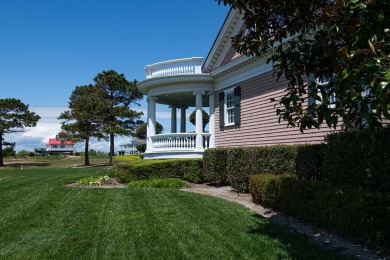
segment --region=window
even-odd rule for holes
[[[322,76],[315,79],[316,83],[316,84],[320,86],[324,86],[324,89],[329,95],[328,96],[328,100],[330,108],[334,108],[336,104],[337,98],[336,100],[336,95],[333,91],[333,93],[331,93],[332,90],[332,88],[326,86],[328,85],[330,80],[328,77]],[[318,94],[322,99],[322,96],[320,92]],[[321,102],[317,100],[317,104],[321,104]]]
[[[233,90],[228,93],[225,93],[225,125],[233,125],[234,123],[234,94]]]
[[[220,121],[220,127],[236,125],[240,124],[240,102],[241,96],[240,87],[234,87],[236,88],[231,88],[224,91],[219,94],[219,101]]]

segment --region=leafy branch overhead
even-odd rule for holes
[[[264,0],[255,1],[245,0],[215,0],[220,4],[230,5],[243,13],[246,29],[232,38],[233,45],[241,54],[265,57],[273,64],[277,79],[287,78],[288,84],[284,96],[272,99],[280,121],[285,121],[292,126],[298,125],[302,131],[308,128],[318,127],[325,123],[330,127],[335,127],[342,120],[347,127],[357,128],[362,127],[381,127],[384,119],[390,119],[390,0],[307,0],[276,1]],[[329,79],[329,84],[316,84],[316,79]],[[335,95],[335,99],[328,98]]]

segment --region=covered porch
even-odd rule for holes
[[[205,149],[215,146],[214,121],[214,88],[213,81],[210,75],[201,72],[202,58],[195,57],[161,62],[145,66],[146,76],[146,80],[139,82],[138,87],[141,92],[147,95],[147,101],[148,105],[147,114],[147,148],[143,158],[149,159],[160,158],[201,158]],[[156,134],[156,104],[160,104],[169,106],[171,113],[171,133]],[[187,110],[191,107],[195,107],[195,132],[188,132],[186,123],[187,121]],[[209,131],[204,133],[202,111],[203,107],[208,107],[209,121]],[[176,125],[178,120],[181,125]]]

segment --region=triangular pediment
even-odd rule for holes
[[[203,65],[202,70],[204,73],[208,73],[232,61],[240,56],[233,48],[231,42],[231,38],[237,34],[242,30],[244,25],[243,16],[238,10],[231,9],[224,22],[217,36],[207,57]]]

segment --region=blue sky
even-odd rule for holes
[[[36,129],[28,129],[25,133],[6,136],[6,141],[17,141],[17,150],[31,150],[35,147],[40,147],[61,128],[56,118],[61,112],[67,109],[70,94],[76,86],[93,83],[93,77],[101,71],[112,69],[124,74],[128,80],[145,80],[144,66],[160,61],[197,56],[206,57],[229,10],[228,6],[220,6],[213,0],[181,1],[139,1],[117,0],[106,1],[96,0],[41,0],[37,1],[23,0],[2,0],[0,8],[0,98],[18,98],[42,117]],[[169,131],[168,112],[160,107],[158,118]],[[105,144],[94,143],[94,148],[105,150]],[[143,101],[139,109],[146,110],[146,105]],[[122,138],[117,144],[126,141]]]

